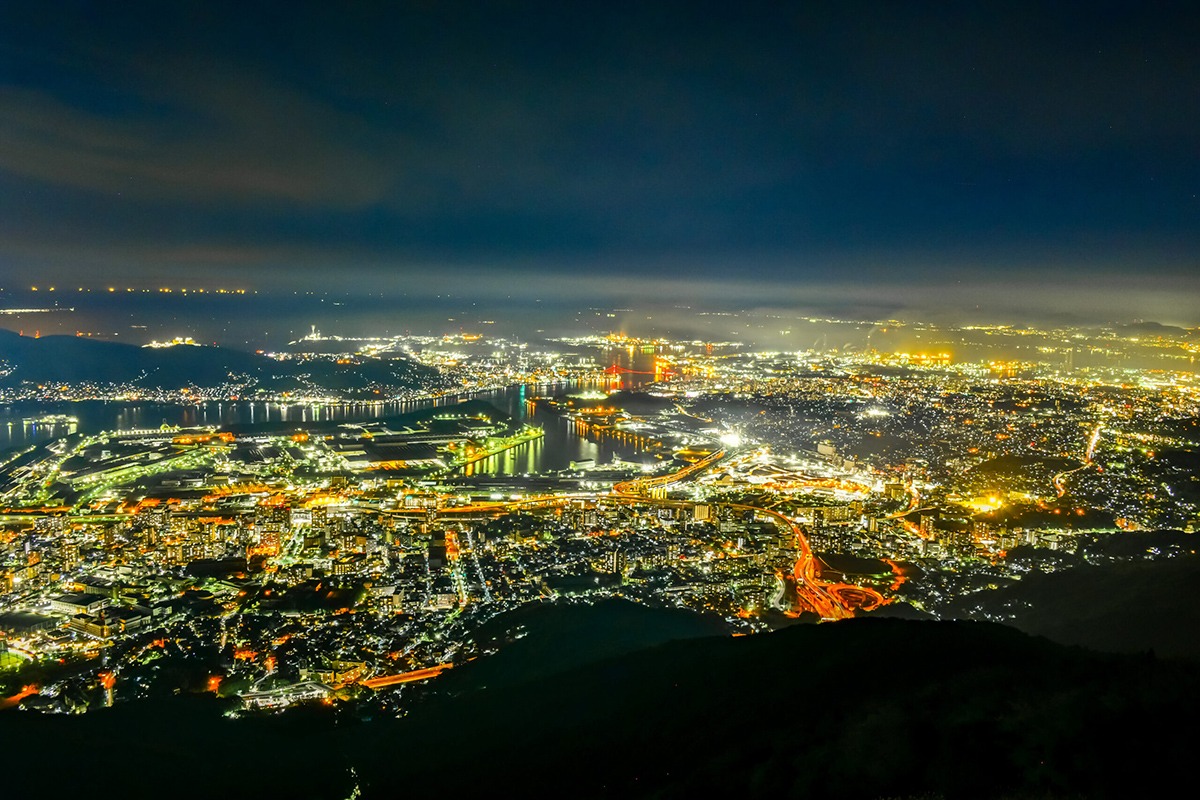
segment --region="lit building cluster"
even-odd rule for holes
[[[446,385],[463,387],[447,401],[396,406],[396,417],[373,419],[314,406],[239,428],[217,419],[195,427],[153,426],[80,433],[73,417],[64,431],[7,452],[0,463],[0,651],[9,674],[36,663],[45,677],[19,700],[25,708],[67,712],[172,691],[214,692],[249,712],[309,702],[364,702],[401,714],[404,685],[418,684],[484,652],[480,630],[501,614],[532,604],[620,598],[708,613],[738,633],[768,629],[798,616],[837,618],[895,602],[936,614],[992,615],[979,593],[1012,584],[1030,572],[1130,557],[1113,543],[1126,529],[1193,529],[1200,517],[1196,453],[1200,394],[1187,375],[1142,369],[1134,376],[1063,364],[1063,342],[1085,349],[1069,332],[969,328],[962,337],[1032,341],[1021,357],[961,359],[944,330],[921,328],[939,349],[929,358],[869,349],[754,352],[737,344],[592,335],[558,340],[540,349],[513,340],[464,334],[367,340],[308,335],[273,357],[282,361],[382,359],[393,353],[434,368]],[[512,455],[543,448],[546,426],[611,458],[578,458],[559,468],[495,469]],[[486,402],[512,385],[526,386],[517,405],[533,416],[518,422]],[[1166,344],[1108,337],[1095,347],[1174,350]],[[1168,558],[1191,550],[1183,538],[1136,558]]]

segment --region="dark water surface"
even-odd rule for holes
[[[45,442],[75,433],[92,434],[103,431],[158,428],[163,425],[194,426],[260,426],[275,428],[280,424],[344,423],[383,420],[430,408],[456,405],[460,398],[441,398],[434,400],[370,403],[338,403],[309,405],[242,401],[189,404],[91,401],[48,403],[24,402],[0,406],[0,451]],[[572,461],[592,460],[601,465],[609,462],[616,456],[626,460],[643,460],[640,449],[615,437],[591,437],[580,435],[569,420],[533,406],[528,400],[585,388],[566,384],[521,386],[477,394],[471,397],[490,403],[517,421],[543,426],[545,436],[471,465],[469,474],[520,474],[568,468]],[[77,424],[44,420],[47,415],[63,415],[77,418]]]

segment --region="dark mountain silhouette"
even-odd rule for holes
[[[0,378],[2,386],[78,384],[84,383],[130,385],[145,389],[177,389],[183,387],[212,387],[248,381],[253,387],[276,391],[300,390],[316,387],[334,391],[364,391],[381,387],[404,388],[422,385],[437,379],[437,371],[402,358],[364,360],[359,363],[340,364],[329,359],[279,361],[262,355],[212,346],[179,346],[167,348],[144,348],[122,343],[70,336],[27,337],[0,329],[0,360],[9,374]]]
[[[492,658],[512,661],[502,671],[536,677],[504,688],[457,687],[418,701],[405,719],[358,721],[347,707],[231,721],[220,718],[217,702],[180,696],[153,706],[135,704],[73,718],[6,712],[0,719],[0,738],[10,763],[21,767],[11,780],[37,785],[51,775],[57,792],[71,795],[102,784],[106,796],[346,798],[356,782],[365,798],[525,794],[595,797],[894,797],[1051,798],[1157,796],[1189,779],[1191,742],[1175,727],[1200,712],[1200,686],[1195,665],[1160,661],[1148,655],[1105,655],[1059,645],[995,624],[866,619],[795,627],[757,636],[686,639],[549,674],[539,673],[537,649],[503,651]],[[97,764],[136,754],[135,762],[97,774]]]
[[[495,657],[480,658],[448,673],[437,684],[439,689],[452,692],[485,687],[511,686],[542,678],[593,662],[677,640],[728,635],[728,625],[717,616],[707,617],[686,609],[656,609],[620,600],[607,600],[594,605],[554,603],[530,606],[502,615],[484,626],[476,637],[484,647],[497,646],[501,649]]]
[[[969,604],[982,608],[975,613],[959,608],[957,616],[983,616],[1005,619],[1006,623],[1030,634],[1045,636],[1055,641],[1114,652],[1154,652],[1157,656],[1200,660],[1200,592],[1200,556],[1188,554],[1163,560],[1075,566],[1051,573],[1032,572],[1018,583],[996,590],[972,594],[960,602],[961,608]],[[1170,541],[1171,535],[1138,536],[1142,543]]]

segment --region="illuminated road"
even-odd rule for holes
[[[790,573],[795,583],[799,608],[793,614],[811,611],[826,619],[841,619],[853,616],[856,611],[869,611],[888,602],[880,593],[873,589],[852,584],[823,581],[820,577],[820,562],[814,554],[800,525],[779,512],[751,505],[730,504],[730,508],[745,510],[768,515],[791,532],[799,556]],[[692,507],[691,501],[656,498],[648,494],[696,476],[723,460],[727,454],[725,450],[720,450],[673,473],[625,481],[614,486],[611,494],[604,496],[581,494],[540,495],[527,498],[437,509],[438,515],[495,514],[509,513],[522,509],[554,507],[579,499],[591,499],[615,502],[673,507]],[[427,513],[425,509],[400,509],[389,513],[401,515]],[[913,488],[911,506],[919,505],[920,496]]]
[[[1103,422],[1098,422],[1089,441],[1089,442],[1085,455],[1085,459],[1089,464],[1092,462],[1095,449],[1099,441],[1103,427]]]
[[[749,510],[771,516],[775,521],[791,531],[796,547],[800,554],[792,569],[792,576],[795,581],[797,597],[801,607],[796,613],[811,611],[826,619],[842,619],[854,616],[855,611],[870,611],[887,602],[881,594],[873,589],[845,583],[832,583],[820,580],[820,562],[812,551],[800,525],[779,512],[750,505],[731,504],[731,508]]]
[[[755,506],[740,504],[730,504],[731,508],[769,515],[779,524],[791,531],[796,547],[800,554],[792,570],[798,600],[801,607],[795,614],[808,610],[826,619],[841,619],[854,616],[855,611],[869,611],[887,602],[883,596],[873,589],[845,583],[830,583],[821,580],[819,561],[814,555],[801,527],[793,520],[776,511]],[[618,484],[613,489],[613,495],[626,501],[672,505],[680,505],[679,501],[659,500],[643,496],[641,492],[662,488],[689,478],[713,466],[725,457],[726,453],[723,449],[677,472],[652,478],[643,478]],[[913,489],[913,504],[919,504],[919,495]]]
[[[906,508],[887,516],[886,519],[899,519],[919,510],[920,509],[921,496],[915,485],[910,485],[908,489],[910,496],[909,504]]]
[[[891,569],[895,578],[889,589],[894,592],[898,590],[904,583],[908,581],[908,571],[896,562],[890,559],[882,559]]]
[[[551,507],[564,504],[576,499],[593,499],[595,494],[583,493],[576,494],[551,494],[537,495],[516,500],[501,500],[483,503],[473,503],[469,505],[440,507],[436,509],[436,515],[502,514],[515,512],[523,509]],[[422,508],[407,508],[382,511],[380,512],[398,516],[425,516],[429,510]]]
[[[930,509],[921,507],[921,496],[915,485],[909,485],[910,502],[906,508],[887,516],[886,519],[898,521],[909,534],[921,538],[932,538],[932,535],[922,534],[920,527],[906,517],[912,514]]]
[[[613,490],[614,495],[631,496],[640,496],[645,491],[663,488],[682,481],[707,469],[723,459],[726,455],[726,450],[719,450],[700,460],[673,473],[657,476],[639,478],[614,485]]]
[[[380,676],[363,681],[362,684],[368,688],[375,689],[430,679],[453,667],[449,662],[400,674],[385,676]]]
[[[679,414],[693,418],[706,423],[713,423],[714,419],[699,416],[684,409],[678,402],[673,405]]]
[[[39,689],[38,685],[27,685],[19,692],[7,698],[0,698],[0,710],[8,709],[16,706],[25,698],[38,693]]]
[[[1063,498],[1066,492],[1066,478],[1070,475],[1090,468],[1093,464],[1093,456],[1100,439],[1103,428],[1103,421],[1097,423],[1088,442],[1084,457],[1084,463],[1076,468],[1058,473],[1053,478],[1053,484],[1058,497]]]

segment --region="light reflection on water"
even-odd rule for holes
[[[211,426],[364,422],[394,417],[420,410],[459,404],[456,397],[420,401],[360,402],[314,404],[238,401],[214,401],[195,404],[133,403],[94,401],[42,404],[30,402],[0,406],[0,452],[12,448],[20,448],[77,433],[91,434],[106,430],[152,429],[171,424],[184,427]],[[518,422],[542,426],[545,435],[465,467],[465,475],[501,474],[514,475],[569,468],[572,462],[591,460],[598,464],[609,463],[615,456],[629,461],[647,458],[639,444],[617,436],[599,436],[580,431],[570,420],[534,408],[526,399],[567,390],[567,383],[555,386],[531,387],[521,386],[475,395],[475,399],[491,403]],[[79,423],[33,422],[32,418],[52,413],[76,417]]]

